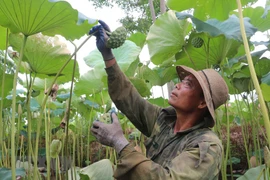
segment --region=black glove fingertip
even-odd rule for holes
[[[116,113],[115,109],[112,109],[110,113],[111,123],[113,122],[112,114],[114,113],[117,117],[117,111]]]
[[[110,28],[109,27],[104,21],[100,20],[98,21],[105,30],[111,32]]]
[[[89,31],[89,35],[93,35],[92,34],[96,36],[99,30],[103,28],[99,25],[98,26],[95,26]]]

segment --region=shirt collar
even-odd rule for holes
[[[168,114],[167,115],[165,118],[165,123],[173,129],[174,127],[174,126],[176,119],[176,113],[175,109],[171,106],[169,107],[163,108],[162,111],[164,111]],[[177,132],[177,134],[185,134],[195,130],[198,129],[205,127],[206,125],[207,124],[205,118],[204,121],[203,121],[188,129],[181,131]]]

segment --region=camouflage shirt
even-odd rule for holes
[[[109,92],[111,98],[119,110],[124,113],[127,117],[147,138],[145,145],[147,151],[146,156],[136,151],[131,144],[127,146],[121,151],[119,155],[117,167],[114,173],[115,179],[132,180],[183,180],[207,180],[218,179],[218,175],[220,170],[222,157],[222,145],[217,135],[208,128],[204,127],[204,122],[201,123],[187,130],[174,134],[174,126],[176,119],[176,113],[173,107],[163,108],[157,106],[150,103],[146,100],[142,98],[135,88],[121,70],[116,63],[114,66],[107,68]]]

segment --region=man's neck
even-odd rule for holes
[[[194,114],[185,115],[178,113],[177,114],[177,119],[175,123],[174,129],[174,133],[175,133],[186,130],[198,124],[199,123],[202,116],[200,115],[195,114],[193,113]]]

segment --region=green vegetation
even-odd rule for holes
[[[77,53],[85,43],[93,35],[89,35],[78,48],[73,41],[83,37],[93,26],[97,24],[97,20],[86,17],[73,8],[66,1],[28,0],[0,0],[0,76],[1,80],[0,89],[0,177],[7,179],[14,179],[19,176],[23,179],[39,179],[43,177],[47,179],[89,179],[98,176],[102,168],[109,173],[111,164],[116,164],[116,155],[113,149],[101,146],[91,134],[89,130],[94,120],[99,119],[105,119],[112,108],[112,103],[108,94],[107,79],[101,55],[98,50],[91,51],[84,59],[85,63],[92,69],[81,75],[77,60]],[[158,98],[153,98],[152,87],[163,87],[168,82],[178,82],[175,65],[186,65],[198,70],[205,68],[214,68],[223,76],[227,83],[232,98],[228,103],[217,110],[217,124],[214,129],[222,139],[224,150],[221,179],[236,179],[243,180],[268,178],[270,159],[269,149],[270,139],[269,119],[270,91],[270,59],[267,55],[270,47],[270,17],[268,13],[270,5],[268,0],[264,7],[252,7],[256,0],[231,0],[217,4],[215,0],[199,0],[195,3],[190,1],[167,0],[167,12],[162,13],[155,9],[157,19],[147,16],[151,26],[140,26],[146,28],[141,31],[128,29],[128,36],[124,44],[113,50],[119,65],[143,97],[151,102],[163,107],[167,106],[166,95]],[[136,146],[139,152],[145,153],[143,144],[144,138],[120,111],[118,114],[125,134]],[[151,61],[138,58],[144,45],[148,46]],[[74,45],[74,52],[70,52],[59,36],[63,37]],[[252,37],[259,33],[264,34],[266,40],[262,42],[253,41]],[[193,39],[200,38],[200,43],[194,46]],[[99,160],[102,160],[94,166],[88,166]],[[144,6],[150,12],[149,6]],[[143,5],[148,2],[140,1]],[[259,45],[262,49],[256,50]],[[96,2],[109,3],[104,1]]]

